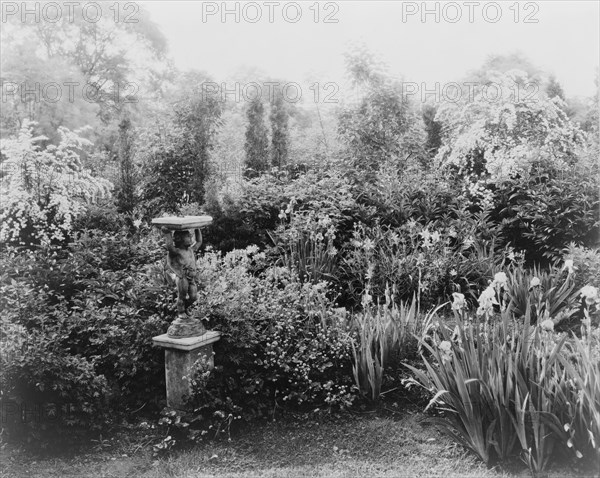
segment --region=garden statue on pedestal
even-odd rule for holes
[[[211,216],[187,216],[185,217],[165,217],[153,219],[152,223],[160,228],[165,238],[168,253],[166,261],[169,275],[173,277],[177,287],[177,304],[178,316],[169,327],[167,333],[152,338],[154,345],[165,348],[165,371],[167,406],[184,411],[188,405],[187,400],[193,392],[192,378],[197,369],[198,361],[207,364],[209,369],[214,368],[214,359],[213,344],[220,339],[220,331],[207,331],[204,327],[198,311],[193,305],[197,300],[197,271],[195,254],[203,243],[200,228],[212,223]]]

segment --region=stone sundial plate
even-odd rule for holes
[[[210,225],[213,220],[211,216],[191,216],[177,217],[174,216],[170,217],[166,217],[156,218],[151,221],[153,225],[165,227],[172,230],[185,230],[204,227]]]

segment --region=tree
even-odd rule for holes
[[[289,143],[289,113],[282,93],[279,89],[275,89],[271,99],[271,104],[270,119],[272,136],[271,141],[271,165],[278,167],[282,167],[288,163]]]
[[[185,203],[202,203],[205,195],[205,182],[211,174],[210,155],[215,143],[216,135],[222,123],[221,118],[223,103],[220,98],[220,93],[205,88],[208,77],[200,72],[189,72],[179,78],[178,97],[174,103],[164,134],[159,136],[154,134],[147,137],[151,144],[145,146],[146,161],[148,170],[143,188],[143,195],[150,213],[157,213],[163,211],[174,213]]]
[[[423,158],[425,137],[422,121],[411,106],[402,88],[402,83],[386,75],[384,70],[370,52],[361,49],[347,56],[347,67],[356,90],[356,101],[347,105],[340,111],[338,131],[341,141],[345,146],[347,161],[356,169],[368,173],[376,171],[383,165],[391,162],[399,169],[405,169],[409,158],[413,160]]]
[[[250,178],[258,176],[260,173],[268,169],[268,141],[267,130],[264,119],[264,106],[262,102],[258,97],[251,101],[247,111],[247,118],[248,122],[245,135],[246,139],[244,147],[246,156],[244,175]]]
[[[117,207],[120,212],[131,213],[137,204],[136,188],[138,180],[138,176],[133,159],[134,157],[134,135],[131,120],[126,116],[119,122],[119,135],[118,158],[120,169],[120,178],[116,195],[117,203]]]

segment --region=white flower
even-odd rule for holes
[[[508,281],[507,274],[503,272],[499,272],[495,274],[493,282],[495,284],[505,287]]]
[[[137,228],[138,228],[142,225],[142,221],[141,219],[137,219],[133,221],[133,225]]]
[[[498,305],[495,296],[496,293],[491,283],[491,285],[482,292],[478,300],[479,304],[479,308],[477,310],[477,315],[483,315],[493,310],[493,305]]]
[[[562,269],[564,272],[565,268],[568,272],[568,274],[570,274],[574,273],[575,268],[574,265],[573,260],[569,259],[566,259],[564,265]]]
[[[438,348],[442,351],[446,353],[449,353],[451,350],[451,343],[448,341],[442,341],[438,346]]]
[[[598,291],[595,287],[588,285],[586,286],[585,286],[581,289],[580,294],[584,299],[585,297],[586,304],[590,305],[596,302],[598,302],[599,298],[598,297]]]
[[[549,319],[542,321],[540,325],[543,330],[548,331],[553,331],[554,329],[554,322],[550,319]]]
[[[539,278],[537,277],[533,277],[530,282],[529,287],[531,289],[533,288],[541,285],[541,282]]]
[[[453,297],[452,310],[461,310],[465,308],[466,304],[465,298],[463,294],[456,292],[452,294]]]

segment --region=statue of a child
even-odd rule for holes
[[[202,242],[202,236],[199,228],[194,229],[195,242],[189,230],[180,230],[172,231],[166,228],[162,228],[162,232],[165,238],[168,252],[167,261],[167,267],[174,273],[178,293],[177,308],[180,316],[186,316],[187,310],[197,299],[197,276],[196,259],[195,254],[201,246]]]

